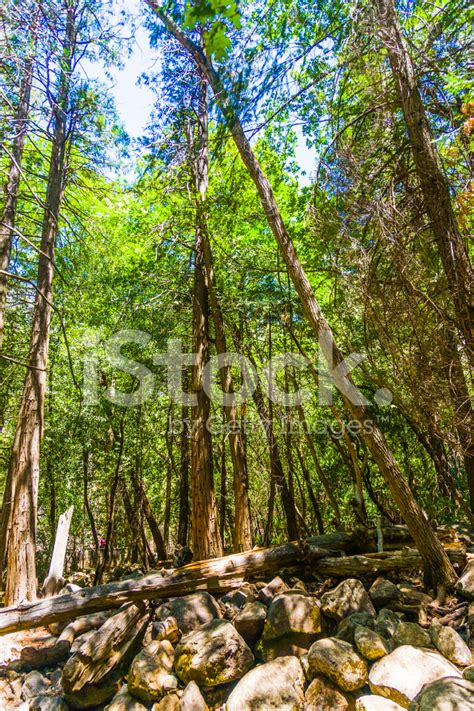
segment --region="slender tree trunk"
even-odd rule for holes
[[[186,405],[182,405],[182,427],[180,443],[180,459],[179,482],[179,512],[177,541],[180,546],[187,546],[188,542],[189,518],[189,442],[188,419],[189,411]]]
[[[423,560],[426,578],[442,595],[444,587],[452,587],[456,580],[456,574],[446,553],[414,497],[381,431],[369,415],[349,375],[337,367],[343,363],[343,356],[337,345],[308,279],[298,258],[293,244],[281,215],[270,184],[255,155],[224,87],[208,58],[200,48],[192,42],[153,0],[147,0],[169,31],[189,52],[212,88],[216,101],[220,107],[241,157],[256,187],[270,227],[278,244],[294,286],[301,300],[304,310],[322,350],[325,359],[332,371],[333,379],[353,419],[363,423],[369,421],[371,427],[363,427],[361,433],[389,488],[415,541]]]
[[[31,29],[31,43],[30,52],[26,59],[19,91],[18,103],[13,123],[14,135],[11,150],[10,163],[6,183],[4,189],[4,205],[0,220],[0,350],[2,346],[4,326],[5,310],[8,286],[8,278],[11,244],[15,229],[18,195],[21,177],[21,169],[26,136],[35,58],[38,17],[38,8],[32,20]]]
[[[339,505],[330,483],[321,465],[318,457],[313,439],[309,430],[308,426],[302,405],[297,405],[297,413],[302,426],[306,442],[312,458],[316,471],[333,509],[336,523],[339,527],[341,520]]]
[[[199,79],[198,121],[198,135],[196,155],[192,156],[195,169],[195,181],[197,197],[196,205],[195,255],[193,301],[193,352],[196,358],[192,375],[192,391],[197,399],[197,404],[191,408],[192,420],[191,452],[192,462],[192,535],[194,555],[197,560],[221,556],[223,552],[214,491],[211,432],[208,425],[210,416],[210,401],[203,385],[203,372],[209,357],[209,309],[204,256],[204,245],[207,220],[205,203],[208,181],[208,164],[207,123],[208,112],[207,83],[200,74]]]
[[[84,505],[89,521],[94,544],[96,551],[99,551],[99,539],[93,513],[91,507],[89,497],[89,488],[90,456],[90,452],[85,446],[83,449],[83,493]]]
[[[300,466],[306,486],[309,498],[311,502],[318,526],[318,531],[320,535],[324,535],[324,524],[319,504],[313,488],[309,472],[307,468],[302,454],[298,446],[296,444],[296,451]]]
[[[224,412],[229,428],[229,442],[233,471],[233,479],[235,510],[235,528],[233,534],[233,551],[239,552],[249,549],[253,546],[248,487],[248,473],[246,456],[242,433],[239,426],[237,406],[235,402],[228,406],[224,406]],[[217,354],[221,356],[227,353],[227,342],[225,334],[223,316],[217,292],[213,267],[212,255],[208,232],[205,230],[203,242],[208,288],[214,325],[216,348]],[[231,369],[225,362],[220,369],[221,386],[224,394],[229,395],[234,392]]]
[[[43,429],[44,401],[53,292],[53,264],[55,244],[64,185],[64,171],[67,139],[66,128],[71,68],[74,40],[74,8],[68,8],[66,33],[57,102],[54,108],[54,127],[46,201],[38,267],[37,290],[32,321],[27,373],[25,379],[11,457],[8,478],[10,482],[10,502],[4,502],[8,516],[7,579],[5,600],[7,604],[16,604],[23,600],[33,600],[36,596],[36,570],[35,561],[37,508],[40,448]]]
[[[124,420],[120,420],[120,431],[118,441],[118,451],[110,493],[108,522],[105,540],[105,546],[102,552],[102,557],[99,561],[94,578],[94,585],[100,585],[104,573],[110,559],[110,555],[112,548],[112,540],[114,531],[116,504],[116,498],[120,477],[124,445]]]
[[[150,503],[143,486],[140,473],[140,466],[138,466],[136,471],[132,468],[131,472],[133,485],[138,496],[148,525],[150,529],[155,546],[157,556],[159,560],[165,560],[167,556],[166,548],[164,542],[159,526],[154,514]]]
[[[431,131],[417,83],[415,70],[401,30],[393,0],[372,0],[378,17],[380,37],[389,57],[393,76],[400,101],[414,159],[416,171],[423,196],[425,209],[435,238],[452,298],[458,326],[464,340],[467,353],[472,364],[474,351],[474,312],[472,287],[473,283],[472,271],[465,243],[452,206],[449,183],[442,170],[439,154]]]

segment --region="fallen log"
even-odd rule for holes
[[[310,565],[312,571],[323,575],[344,576],[421,568],[421,557],[415,549],[341,557],[333,557],[334,550],[319,547],[321,541],[336,547],[351,544],[354,540],[349,533],[338,532],[332,534],[266,548],[260,548],[215,559],[196,562],[171,571],[167,574],[154,574],[139,578],[112,583],[13,607],[0,609],[0,635],[12,632],[71,619],[86,614],[118,607],[125,603],[133,601],[181,596],[200,590],[206,590],[211,593],[224,593],[240,586],[244,579],[261,576],[301,565]],[[454,562],[461,564],[465,559],[465,549],[459,545],[449,552]],[[404,535],[402,530],[397,535]]]
[[[303,563],[314,564],[317,560],[330,555],[332,551],[321,548],[314,544],[314,538],[303,541],[288,543],[268,548],[253,549],[247,552],[234,554],[220,558],[196,562],[171,571],[168,575],[154,574],[140,578],[111,583],[29,603],[25,603],[18,606],[0,609],[0,635],[39,626],[71,619],[85,614],[118,607],[127,602],[157,598],[180,596],[199,590],[206,590],[212,593],[223,593],[238,587],[246,576],[250,577],[278,571],[286,567],[293,567]]]
[[[328,557],[318,562],[314,572],[322,576],[351,577],[368,573],[381,573],[422,568],[422,557],[416,549],[407,548],[403,550],[342,557]],[[455,549],[447,549],[448,556],[453,564],[463,567],[466,559],[466,549],[461,546]]]
[[[144,632],[150,619],[150,607],[145,602],[129,603],[116,614],[112,616],[93,634],[65,664],[62,675],[62,685],[67,697],[81,690],[84,686],[99,683],[111,672],[119,666],[124,659],[127,652],[141,636]]]

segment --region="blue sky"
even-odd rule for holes
[[[148,33],[139,20],[143,15],[144,0],[122,0],[118,4],[118,12],[123,6],[135,17],[136,27],[133,37],[132,54],[125,60],[122,68],[111,70],[112,79],[106,77],[104,71],[98,66],[88,65],[86,69],[88,75],[99,78],[108,85],[115,99],[118,112],[130,136],[136,138],[142,135],[153,104],[153,92],[146,86],[137,82],[142,73],[156,68],[157,58],[156,50],[151,49],[148,40]],[[298,126],[297,129],[298,143],[296,151],[296,159],[301,168],[307,173],[306,178],[301,182],[308,183],[310,176],[314,172],[316,156],[315,151],[306,147],[306,142]]]

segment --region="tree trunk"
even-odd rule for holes
[[[85,447],[83,447],[83,490],[84,506],[86,510],[90,525],[95,548],[97,552],[99,549],[99,539],[93,513],[90,505],[88,487],[89,479],[90,451]]]
[[[36,570],[35,561],[37,506],[40,450],[43,427],[44,401],[53,292],[53,264],[55,244],[64,185],[64,169],[67,139],[66,128],[74,38],[74,8],[68,8],[65,41],[57,100],[54,109],[54,128],[44,217],[38,267],[37,289],[32,321],[27,373],[25,379],[10,462],[8,479],[11,483],[10,492],[10,502],[5,502],[8,526],[6,603],[11,604],[24,600],[33,600],[36,596]]]
[[[248,487],[248,477],[247,462],[242,433],[239,426],[237,406],[235,400],[228,406],[224,406],[224,412],[229,428],[228,435],[233,471],[234,502],[235,510],[235,526],[233,532],[233,550],[237,552],[249,549],[253,546]],[[207,283],[214,326],[216,349],[218,355],[222,356],[227,353],[227,344],[222,311],[217,293],[216,282],[213,266],[212,254],[207,225],[203,235],[203,251],[205,263]],[[231,368],[225,362],[220,369],[221,388],[226,396],[234,392]]]
[[[11,244],[15,229],[18,194],[21,177],[21,169],[27,132],[27,121],[29,112],[36,44],[39,8],[36,8],[30,29],[31,39],[30,53],[26,58],[22,79],[20,84],[17,108],[13,122],[14,137],[12,144],[10,162],[6,183],[4,189],[4,204],[0,222],[0,351],[3,343],[4,318],[8,286],[8,278]]]
[[[108,518],[107,529],[105,539],[105,545],[98,563],[94,579],[94,585],[98,585],[101,581],[108,564],[110,557],[110,553],[112,546],[112,539],[114,531],[116,496],[120,478],[120,474],[124,445],[124,418],[120,422],[120,427],[117,458],[114,471],[110,494],[109,513]]]
[[[320,535],[324,535],[324,524],[318,500],[314,492],[309,472],[307,468],[302,454],[297,444],[296,447],[296,451],[307,490],[314,512],[318,526],[318,531]]]
[[[220,536],[217,509],[214,491],[211,432],[208,425],[210,416],[210,400],[203,386],[204,369],[209,359],[209,311],[204,254],[204,245],[207,221],[205,202],[208,182],[208,161],[207,128],[208,114],[207,85],[205,80],[200,74],[199,78],[198,121],[198,136],[196,154],[190,157],[194,166],[196,192],[198,196],[196,203],[195,251],[193,302],[193,352],[196,358],[192,374],[192,392],[197,399],[197,404],[191,407],[192,432],[191,438],[192,480],[192,541],[195,558],[202,559],[222,555],[222,542]]]
[[[402,34],[393,0],[373,0],[378,19],[380,37],[389,57],[393,76],[401,105],[412,151],[417,175],[423,196],[425,209],[431,225],[452,298],[458,327],[463,336],[467,353],[471,363],[474,353],[474,311],[472,291],[472,271],[465,243],[452,206],[449,183],[442,170],[439,156],[422,101],[412,60]]]
[[[180,442],[180,460],[179,483],[179,512],[177,541],[179,545],[184,547],[188,545],[189,513],[189,453],[188,410],[187,406],[182,405],[182,428]]]
[[[343,356],[337,345],[308,279],[297,256],[294,246],[281,215],[270,184],[253,152],[250,144],[224,87],[212,64],[200,48],[193,43],[153,0],[147,0],[169,31],[189,52],[212,88],[241,157],[256,187],[270,227],[284,259],[294,287],[300,298],[307,317],[319,342],[325,359],[332,372],[333,379],[353,419],[362,423],[369,421],[370,427],[363,427],[361,434],[395,499],[415,541],[423,559],[426,578],[442,591],[442,587],[452,587],[456,580],[456,575],[447,555],[434,533],[412,493],[378,426],[373,422],[364,406],[363,401],[350,376],[337,367],[343,363]]]

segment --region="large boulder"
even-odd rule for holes
[[[365,612],[375,617],[376,612],[368,594],[363,585],[358,579],[347,579],[342,582],[334,589],[324,594],[321,598],[321,609],[326,616],[339,621],[351,614],[357,612]]]
[[[331,682],[323,676],[317,675],[310,684],[306,691],[304,711],[354,711],[355,707],[355,703],[353,698],[339,689]]]
[[[258,596],[259,600],[266,605],[270,605],[272,600],[275,596],[280,594],[289,589],[289,587],[279,576],[275,576],[267,585],[260,589]]]
[[[221,618],[221,613],[218,604],[207,591],[193,593],[189,595],[173,599],[161,605],[156,612],[158,619],[162,620],[170,616],[175,618],[181,633],[186,634],[217,618]]]
[[[147,707],[135,698],[129,693],[126,683],[113,698],[108,706],[107,705],[104,711],[146,711]]]
[[[175,651],[175,669],[178,676],[185,684],[193,680],[198,684],[206,686],[216,686],[232,682],[242,677],[250,668],[254,661],[253,654],[248,646],[231,623],[223,620],[214,620],[182,638]]]
[[[405,707],[409,705],[410,701],[416,697],[424,685],[448,676],[461,678],[460,671],[437,652],[405,645],[399,647],[392,652],[375,663],[369,674],[369,686],[373,693],[387,698]]]
[[[375,624],[375,631],[377,632],[389,640],[393,638],[399,625],[403,619],[402,613],[383,608],[378,614]]]
[[[471,651],[459,634],[451,627],[442,625],[438,622],[433,621],[430,630],[431,640],[440,653],[450,661],[460,666],[467,666],[471,664]]]
[[[304,634],[310,636],[315,636],[321,632],[321,618],[319,602],[313,596],[298,592],[289,592],[274,598],[268,610],[263,635],[265,639],[276,639],[291,634]]]
[[[236,629],[248,645],[253,647],[262,634],[267,614],[267,608],[262,602],[249,602],[239,612],[234,619],[234,625]]]
[[[34,670],[27,674],[23,682],[21,693],[23,699],[27,700],[39,695],[43,694],[48,690],[51,685],[50,680],[45,677],[37,670]]]
[[[383,697],[375,695],[366,695],[359,697],[356,701],[356,711],[403,711],[403,707],[398,704]]]
[[[428,648],[432,646],[430,634],[419,625],[411,622],[400,622],[393,636],[393,642],[395,646],[409,645],[415,647],[421,647]]]
[[[197,684],[191,680],[184,690],[179,703],[179,711],[208,711],[208,708]]]
[[[171,643],[167,640],[153,642],[139,653],[133,660],[128,675],[128,689],[131,694],[146,704],[160,699],[170,691],[177,687],[177,678],[172,674],[174,653]]]
[[[274,709],[280,711],[296,711],[303,709],[304,699],[304,685],[305,679],[302,667],[297,657],[279,657],[279,658],[254,668],[241,679],[230,695],[225,706],[226,711],[270,711]]]
[[[456,587],[457,592],[467,599],[473,601],[474,601],[474,558],[467,563],[467,564],[463,571],[461,576],[458,581]]]
[[[369,595],[374,605],[377,609],[382,608],[392,602],[400,600],[402,594],[399,588],[392,582],[380,576],[373,584],[369,590]]]
[[[345,691],[352,691],[364,686],[367,681],[368,673],[367,663],[353,648],[350,644],[337,638],[333,637],[316,641],[311,647],[308,653],[308,666],[311,674],[323,674]]]
[[[357,626],[363,626],[372,630],[373,630],[375,625],[373,617],[367,613],[362,612],[360,613],[354,613],[348,616],[339,622],[335,636],[352,644],[354,641],[354,633]]]
[[[391,649],[387,640],[376,632],[366,627],[359,625],[357,625],[354,632],[354,642],[357,649],[365,658],[371,661],[374,661],[390,653]]]
[[[452,678],[445,678],[434,682],[425,686],[408,707],[409,711],[467,711],[474,709],[474,684],[464,679]]]

